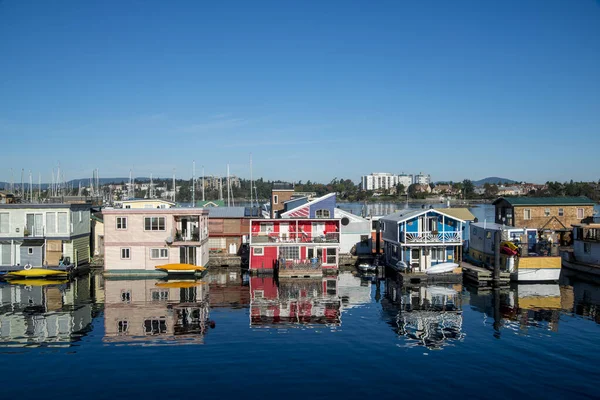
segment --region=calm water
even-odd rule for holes
[[[419,398],[437,398],[448,395],[481,398],[574,398],[597,397],[597,380],[600,375],[600,311],[600,286],[563,277],[562,285],[522,285],[495,293],[470,289],[460,285],[400,287],[393,277],[360,276],[349,271],[332,278],[276,281],[270,278],[250,278],[235,270],[209,272],[200,282],[183,282],[152,280],[105,280],[99,275],[86,276],[69,283],[37,286],[35,282],[0,286],[0,374],[2,398],[82,397],[91,399],[134,398],[304,398],[399,398],[418,394]]]

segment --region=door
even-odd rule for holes
[[[99,236],[98,239],[98,250],[97,248],[98,254],[103,255],[104,253],[104,236]]]
[[[422,248],[421,251],[420,267],[420,271],[423,272],[427,270],[431,265],[431,250],[428,248]]]
[[[180,246],[180,263],[196,265],[196,249],[197,248],[193,247],[182,246],[181,248]]]
[[[289,223],[285,222],[287,223],[280,223],[280,238],[283,240],[287,240],[287,239],[289,235]]]
[[[528,250],[531,252],[535,252],[536,247],[537,231],[535,230],[528,230],[527,233]]]
[[[11,244],[0,244],[1,260],[0,264],[4,266],[8,266],[12,264],[11,259]]]
[[[411,261],[410,259],[411,264],[410,264],[413,271],[419,271],[420,263],[420,250],[418,249],[412,249],[411,254]]]
[[[313,222],[312,227],[312,232],[313,238],[318,237],[324,236],[325,227],[325,223],[323,222]]]

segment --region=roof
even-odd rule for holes
[[[91,219],[99,222],[103,223],[103,217],[102,213],[96,213],[91,215]]]
[[[35,247],[42,246],[45,244],[45,240],[43,239],[25,239],[21,244],[20,246],[27,247]]]
[[[336,196],[336,192],[331,192],[333,193],[330,193],[315,199],[306,203],[304,203],[296,207],[281,214],[282,217],[285,217],[296,211],[300,210],[308,205],[309,206],[317,203],[330,197],[335,196]]]
[[[475,216],[466,208],[443,208],[443,213],[452,217],[465,221],[473,221],[475,220]]]
[[[428,212],[434,212],[460,221],[465,222],[463,219],[445,212],[445,211],[449,209],[445,209],[427,208],[429,209],[409,210],[403,210],[386,216],[381,218],[381,220],[386,221],[403,222]]]
[[[208,200],[204,201],[199,201],[196,203],[197,207],[224,207],[225,205],[225,201],[223,200]]]
[[[157,202],[170,204],[175,205],[176,203],[162,199],[147,199],[139,198],[141,199],[135,198],[137,199],[132,199],[122,200],[121,203],[125,203],[144,202]]]
[[[475,223],[471,223],[470,225],[471,229],[474,227],[482,229],[491,230],[508,230],[512,231],[514,230],[523,231],[523,228],[516,228],[512,226],[499,224],[490,222],[479,222]]]
[[[237,206],[233,207],[208,207],[209,214],[209,218],[241,218],[245,217],[245,207],[241,206]]]
[[[595,202],[587,197],[583,196],[577,197],[500,197],[493,202],[494,205],[503,200],[514,206],[539,206],[568,205],[595,205]]]

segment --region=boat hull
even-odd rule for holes
[[[440,263],[442,264],[437,264],[430,267],[425,271],[427,275],[433,275],[438,274],[447,273],[451,272],[458,267],[459,267],[459,265],[455,263]]]
[[[67,272],[47,269],[41,268],[34,268],[27,270],[21,270],[8,272],[6,275],[7,278],[17,277],[18,278],[31,278],[54,277],[65,277],[68,275]]]
[[[195,274],[200,273],[206,270],[206,268],[202,266],[198,266],[190,264],[165,264],[167,265],[156,266],[155,269],[161,271],[167,272],[169,274]]]
[[[520,269],[510,275],[511,280],[519,282],[555,282],[559,280],[560,276],[560,268],[541,268],[539,269]]]

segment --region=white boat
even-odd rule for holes
[[[363,271],[372,271],[376,270],[377,267],[374,265],[366,263],[362,263],[358,265],[358,268]]]
[[[433,274],[438,274],[450,272],[460,266],[456,263],[446,262],[447,263],[442,263],[434,265],[430,267],[426,270],[426,274],[430,275]]]
[[[394,267],[397,270],[403,272],[408,271],[409,269],[408,265],[403,261],[398,261]]]

